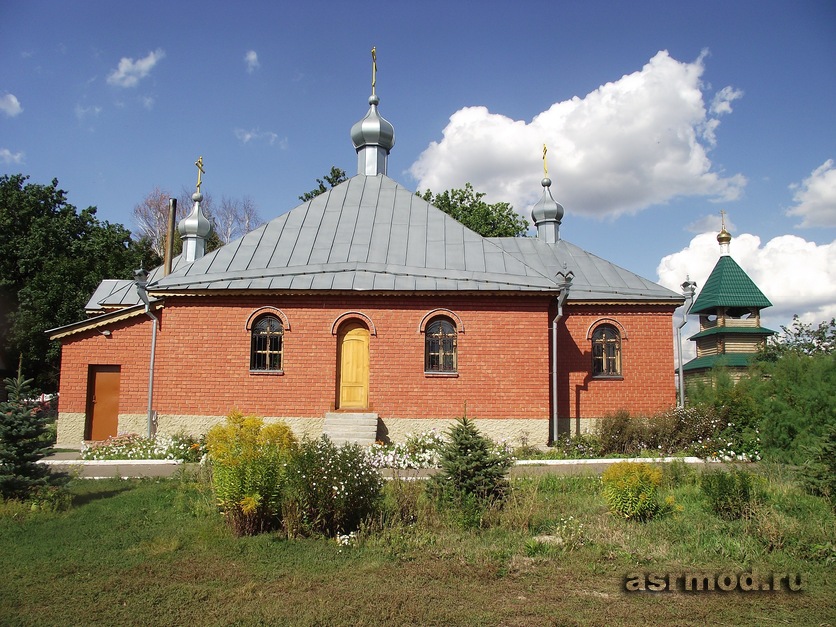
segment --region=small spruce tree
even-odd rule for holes
[[[0,403],[0,494],[3,499],[27,499],[36,488],[56,482],[59,477],[51,477],[47,466],[35,463],[45,455],[49,445],[44,437],[47,430],[48,418],[39,403],[31,399],[31,387],[32,379],[24,379],[20,365],[16,377],[3,379],[9,396],[7,401]]]
[[[442,449],[441,458],[441,472],[432,478],[432,488],[439,500],[448,504],[462,504],[475,502],[482,506],[503,499],[507,492],[508,486],[507,475],[512,463],[512,458],[494,447],[491,441],[480,434],[474,423],[465,416],[457,421],[449,433],[449,440]]]

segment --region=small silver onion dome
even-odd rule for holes
[[[395,143],[394,129],[393,125],[381,116],[378,111],[379,97],[373,94],[369,99],[370,108],[364,118],[353,125],[351,131],[351,138],[355,148],[358,152],[366,146],[378,146],[385,150],[387,154],[391,150]]]
[[[203,199],[203,195],[196,192],[191,196],[194,203],[191,213],[178,223],[178,231],[183,238],[190,236],[193,237],[206,238],[211,231],[211,224],[200,208],[200,203]]]
[[[554,200],[549,189],[551,185],[551,179],[546,177],[540,182],[544,189],[543,196],[533,208],[531,214],[535,226],[544,221],[554,221],[560,223],[564,214],[564,209],[562,205]]]

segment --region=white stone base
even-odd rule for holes
[[[516,447],[526,444],[534,446],[545,446],[549,439],[549,419],[509,419],[474,419],[474,423],[482,434],[496,441],[507,441],[511,446]],[[409,435],[434,430],[445,432],[455,423],[455,419],[441,418],[385,418],[378,421],[377,439],[386,442],[401,442]],[[156,432],[162,434],[173,434],[182,433],[197,436],[205,434],[213,425],[224,422],[225,416],[159,414],[157,418]],[[59,413],[57,447],[79,447],[84,437],[85,413]],[[266,423],[281,421],[287,423],[298,437],[318,438],[324,431],[324,417],[263,417]],[[559,419],[559,433],[573,434],[598,432],[598,419],[592,418],[577,419]],[[137,433],[144,436],[147,432],[147,414],[119,414],[118,433]]]

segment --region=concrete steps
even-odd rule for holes
[[[326,412],[323,432],[337,445],[341,445],[347,442],[355,442],[361,445],[369,445],[375,442],[376,438],[378,422],[378,413],[368,413]]]

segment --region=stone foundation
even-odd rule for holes
[[[509,419],[473,419],[475,424],[481,433],[495,441],[508,441],[513,448],[525,444],[536,446],[545,446],[549,438],[549,419]],[[408,418],[387,418],[378,420],[377,440],[385,442],[403,442],[408,435],[434,430],[445,432],[455,423],[455,419],[431,418],[422,419]],[[192,415],[170,415],[162,414],[157,417],[156,432],[163,434],[184,433],[197,436],[206,433],[213,425],[223,422],[224,416]],[[60,413],[58,419],[58,438],[56,446],[64,448],[78,448],[84,439],[85,423],[85,413]],[[320,418],[292,417],[264,417],[265,422],[269,423],[281,420],[288,424],[298,437],[318,438],[323,432],[324,416]],[[580,419],[559,419],[559,433],[573,434],[598,432],[598,418],[584,418]],[[118,433],[135,433],[143,435],[147,434],[147,416],[143,414],[120,414]]]

